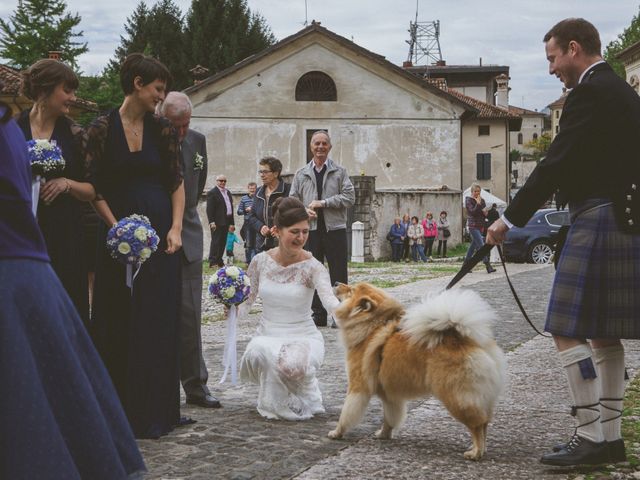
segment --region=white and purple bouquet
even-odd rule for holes
[[[133,214],[118,221],[109,231],[107,235],[107,248],[112,258],[113,258],[127,266],[127,285],[131,287],[136,274],[140,267],[158,248],[159,238],[155,231],[151,226],[149,219],[144,215]],[[133,274],[133,268],[137,270]]]
[[[237,384],[237,349],[236,345],[237,325],[237,306],[247,299],[251,291],[250,280],[248,276],[241,268],[233,266],[227,266],[221,268],[210,277],[208,288],[210,294],[228,307],[227,328],[227,333],[223,356],[223,361],[224,373],[219,383],[224,383],[230,368],[232,384]]]
[[[27,142],[28,152],[33,177],[41,176],[45,177],[51,174],[59,174],[64,170],[65,162],[61,150],[53,140],[52,142],[42,139],[30,140]]]
[[[61,150],[54,141],[40,139],[38,140],[31,140],[27,141],[28,158],[30,162],[32,175],[32,210],[34,215],[36,215],[40,193],[41,180],[46,177],[62,173],[65,166],[65,162]]]
[[[248,276],[241,268],[233,266],[228,266],[221,268],[210,277],[208,289],[211,295],[216,299],[228,306],[237,305],[241,304],[250,295],[250,281]]]

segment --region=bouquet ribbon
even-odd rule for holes
[[[237,305],[230,305],[227,321],[227,332],[225,342],[223,357],[223,362],[224,371],[222,377],[219,382],[221,384],[225,382],[229,370],[231,370],[231,383],[236,386],[237,382],[237,347],[236,343],[237,331]]]
[[[141,266],[139,263],[136,268],[134,273],[133,269],[133,265],[127,263],[126,268],[126,285],[131,289],[131,293],[133,296],[133,283],[140,270]]]
[[[38,174],[32,182],[32,211],[35,217],[36,216],[39,199],[41,185],[40,180],[41,178]]]

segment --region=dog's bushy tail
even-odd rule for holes
[[[401,329],[410,339],[414,343],[419,344],[427,348],[432,348],[440,344],[446,332],[453,329],[462,336],[470,338],[482,346],[494,340],[492,327],[496,314],[490,305],[472,290],[456,289],[428,296],[419,303],[409,308],[401,324]]]

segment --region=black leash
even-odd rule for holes
[[[468,261],[464,263],[461,269],[454,277],[446,287],[445,290],[452,288],[457,283],[479,263],[485,256],[489,254],[494,245],[486,244],[476,251],[476,253]],[[496,245],[500,257],[501,263],[505,273],[505,277],[515,300],[523,316],[536,333],[544,337],[552,337],[550,335],[540,332],[530,319],[525,310],[517,294],[508,274],[502,248],[500,245]]]

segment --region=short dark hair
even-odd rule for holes
[[[69,66],[55,59],[40,59],[21,73],[21,90],[24,96],[36,102],[43,94],[46,98],[53,93],[57,86],[61,84],[66,88],[73,90],[77,89],[79,85],[79,81],[77,76]]]
[[[120,69],[120,81],[123,92],[128,95],[135,91],[134,81],[136,77],[141,77],[143,85],[149,84],[156,80],[164,81],[167,85],[167,90],[172,79],[170,72],[164,64],[155,58],[138,53],[132,53],[126,57]]]
[[[259,160],[259,165],[267,165],[270,170],[277,173],[277,178],[279,178],[283,167],[281,161],[275,157],[271,156],[266,156]]]
[[[593,24],[582,18],[568,18],[559,22],[550,29],[543,38],[544,43],[548,42],[551,38],[555,38],[555,43],[559,46],[564,53],[567,51],[569,43],[572,41],[578,42],[587,55],[601,55],[601,43],[598,31]]]
[[[272,207],[273,218],[275,226],[279,228],[289,227],[302,221],[309,220],[309,215],[305,207],[300,200],[294,197],[279,197],[274,203]]]
[[[411,221],[416,220],[414,221],[419,222],[419,218],[417,216],[413,216],[412,218],[411,216]]]

